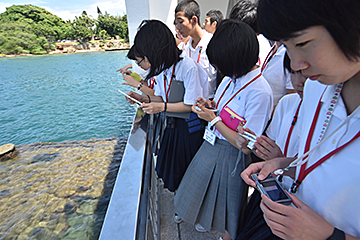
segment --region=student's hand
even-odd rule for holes
[[[128,71],[129,68],[132,68],[132,66],[133,65],[129,64],[125,66],[124,66],[121,68],[115,71],[118,72],[120,71],[123,75],[126,71],[126,73],[131,74],[131,71]]]
[[[279,157],[284,157],[284,156],[279,146],[271,139],[263,135],[261,136],[256,138],[256,140],[255,145],[257,149],[255,152],[259,157],[265,160],[268,160]]]
[[[288,206],[278,203],[276,203],[269,199],[266,195],[262,194],[262,199],[260,207],[264,214],[264,218],[267,224],[271,229],[274,234],[281,238],[286,240],[289,239],[326,239],[332,235],[334,228],[323,218],[295,196],[290,194],[293,204],[297,207]]]
[[[148,114],[155,114],[161,111],[165,111],[164,110],[165,107],[164,102],[153,102],[149,103],[143,103],[141,106],[142,110]]]
[[[144,96],[137,93],[130,91],[132,92],[127,93],[130,97],[134,98],[139,101],[142,102],[144,101]],[[135,102],[125,96],[126,100],[128,100],[130,104],[134,104]]]
[[[127,85],[137,88],[139,86],[140,82],[136,80],[131,76],[126,73],[123,73],[123,79],[127,82],[122,83],[122,85]]]
[[[198,105],[199,107],[214,108],[215,106],[216,105],[214,100],[210,100],[208,99],[206,100],[201,97],[197,99],[195,105]]]
[[[192,111],[197,114],[199,118],[204,120],[210,122],[216,117],[216,114],[212,111],[206,108],[205,105],[198,105],[196,104],[191,107]]]
[[[249,185],[253,187],[257,187],[255,183],[250,176],[255,173],[260,173],[258,174],[258,178],[259,180],[263,180],[271,173],[272,173],[278,169],[282,169],[288,166],[294,159],[295,158],[276,158],[267,161],[254,163],[249,165],[241,174],[242,179]]]
[[[248,128],[244,128],[239,125],[237,128],[237,132],[239,133],[236,137],[236,144],[239,149],[249,149],[247,148],[248,140],[241,136],[240,134],[242,134],[246,131],[247,132],[251,133],[252,135],[256,136],[256,134]]]

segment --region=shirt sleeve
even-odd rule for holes
[[[248,102],[245,107],[246,108],[245,113],[245,118],[247,122],[244,127],[250,129],[255,132],[256,136],[261,136],[270,118],[270,114],[272,110],[272,96],[271,91],[252,91],[250,95],[251,99]]]
[[[200,97],[204,98],[204,88],[206,87],[207,89],[207,86],[202,86],[201,82],[205,82],[200,80],[205,77],[206,77],[206,74],[201,74],[196,65],[194,65],[187,69],[187,70],[184,76],[183,82],[184,82],[185,91],[184,98],[184,104],[189,105],[194,105],[196,100]]]

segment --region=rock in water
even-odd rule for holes
[[[3,160],[10,159],[16,156],[17,152],[16,148],[15,150],[15,145],[11,143],[10,143],[0,146],[0,160]]]

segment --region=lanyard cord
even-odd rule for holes
[[[312,171],[318,166],[334,155],[350,143],[359,137],[360,137],[360,130],[352,139],[341,146],[335,149],[323,157],[315,163],[305,170],[307,163],[306,161],[301,167],[301,169],[298,178],[293,184],[291,188],[291,192],[296,193],[297,190],[300,185],[307,175]]]
[[[272,47],[264,61],[264,62],[261,68],[261,72],[263,72],[265,68],[268,64],[269,62],[276,53],[279,48],[279,46],[277,46],[276,42],[273,47]]]
[[[200,46],[199,49],[199,53],[197,61],[198,64],[200,59],[202,48],[202,46]],[[189,56],[191,59],[191,50],[189,46]]]
[[[316,111],[308,136],[305,146],[304,152],[307,152],[303,156],[291,163],[287,169],[293,166],[297,166],[301,165],[301,167],[298,178],[293,184],[291,188],[291,192],[295,193],[302,182],[308,174],[325,161],[330,158],[350,143],[356,139],[360,136],[360,130],[352,139],[341,146],[335,149],[320,159],[312,165],[307,169],[306,168],[307,163],[310,153],[314,151],[320,145],[328,139],[334,134],[349,121],[352,117],[356,115],[360,108],[359,107],[341,124],[328,136],[322,141],[321,140],[324,134],[324,127],[321,133],[319,141],[315,147],[309,151],[311,142],[314,132],[317,120],[319,116],[320,109],[321,97],[318,105]],[[330,112],[327,112],[327,115],[325,119],[326,128],[330,120],[334,106],[330,104],[329,111],[331,107],[332,108]],[[338,85],[336,89],[333,97],[331,103],[335,105],[337,101],[333,103],[334,98],[340,94],[339,88],[343,87]]]
[[[298,106],[292,121],[291,126],[288,133],[287,138],[285,145],[284,152],[284,156],[287,157],[287,154],[290,140],[292,133],[292,132],[297,121],[298,117],[299,110],[302,103],[302,98]]]
[[[175,67],[176,63],[174,63],[172,72],[170,81],[169,86],[167,91],[166,88],[166,77],[165,72],[163,73],[164,79],[164,87],[166,98],[166,102],[168,102],[168,97],[170,89],[174,75]]]
[[[261,75],[261,73],[259,73],[259,74],[246,84],[233,95],[226,103],[223,107],[223,108],[227,105],[228,105],[229,102],[232,101],[235,96],[249,85],[259,78]],[[216,105],[216,109],[218,109],[218,106],[221,100],[225,93],[228,89],[231,83],[231,81],[230,81],[223,92],[218,101]]]
[[[153,89],[155,84],[155,77],[151,78],[149,80],[149,88]]]

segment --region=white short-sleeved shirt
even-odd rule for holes
[[[302,201],[323,217],[332,225],[355,237],[360,237],[360,193],[358,185],[360,182],[360,176],[359,172],[360,166],[360,138],[358,138],[313,170],[304,180],[300,186],[296,194]],[[326,86],[316,81],[307,81],[305,85],[304,94],[303,106],[300,113],[302,117],[299,120],[299,156],[303,154],[310,127],[320,98]],[[311,154],[306,167],[310,166],[319,159],[336,148],[349,141],[360,129],[360,112],[345,125]],[[319,116],[311,143],[310,149],[312,149],[316,144],[322,128],[329,103],[333,97],[334,85],[329,85],[321,99],[322,103]],[[348,117],[346,108],[341,96],[334,110],[333,115],[323,139],[324,139]],[[297,175],[299,174],[300,166],[297,169]]]
[[[248,128],[255,132],[258,137],[262,134],[267,123],[269,121],[272,110],[272,94],[270,86],[264,78],[261,75],[259,78],[249,85],[234,97],[232,101],[227,105],[230,109],[242,117],[247,121],[244,127]],[[216,92],[214,100],[217,103],[220,97],[223,93],[227,85],[231,82],[227,90],[224,94],[219,103],[218,108],[219,110],[217,114],[220,115],[221,110],[229,99],[243,86],[257,76],[260,72],[260,67],[248,73],[240,78],[236,79],[235,83],[230,77],[224,77]],[[226,140],[217,129],[214,134],[219,138]]]
[[[198,59],[199,59],[199,60],[198,64],[202,67],[207,74],[208,76],[208,90],[209,96],[208,94],[207,98],[211,98],[214,96],[216,88],[216,71],[215,69],[210,63],[206,53],[207,46],[213,35],[207,31],[203,30],[204,33],[203,36],[195,48],[192,47],[192,38],[190,38],[183,51],[183,55],[182,56],[184,55],[192,59],[197,63]],[[200,50],[201,47],[201,52]],[[199,57],[200,54],[200,58]]]
[[[184,99],[184,104],[189,105],[195,105],[195,100],[200,97],[204,98],[207,93],[207,74],[202,70],[198,67],[194,61],[186,57],[182,57],[184,58],[178,62],[175,67],[175,79],[179,81],[183,81],[185,90]],[[173,64],[171,67],[165,70],[160,74],[154,77],[156,83],[154,87],[155,92],[154,95],[162,97],[164,102],[166,101],[166,96],[164,82],[164,72],[166,77],[166,89],[167,91],[170,83],[173,68]]]
[[[268,137],[276,142],[284,154],[285,146],[292,123],[296,112],[301,101],[300,96],[296,93],[290,94],[281,98],[275,110],[270,124],[266,132]],[[298,152],[298,136],[297,131],[299,124],[295,123],[290,139],[288,147],[287,156],[291,157],[295,156]],[[300,115],[299,113],[297,117],[297,122],[299,121]]]
[[[267,80],[271,87],[273,92],[273,104],[276,106],[281,97],[283,97],[286,93],[286,89],[293,89],[292,82],[291,84],[290,74],[285,74],[284,65],[283,66],[284,56],[286,52],[286,48],[282,45],[281,45],[275,54],[270,60],[266,66],[262,73],[265,79]]]
[[[260,66],[262,65],[271,49],[271,46],[268,40],[262,34],[258,34],[257,37],[259,44],[259,52]]]

